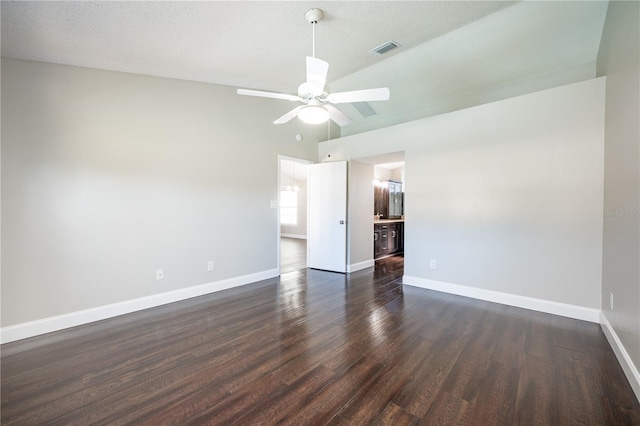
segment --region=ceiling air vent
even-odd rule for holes
[[[397,42],[392,40],[383,44],[372,49],[372,52],[375,53],[379,54],[383,54],[387,52],[400,46],[401,45]]]
[[[351,105],[364,117],[368,117],[372,116],[377,115],[377,113],[373,108],[370,103],[366,102],[352,102]]]

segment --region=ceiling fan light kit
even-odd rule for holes
[[[308,124],[319,124],[325,122],[329,119],[329,112],[323,107],[319,105],[307,105],[302,108],[298,113],[298,118],[304,122]]]
[[[313,26],[313,39],[312,56],[306,56],[306,81],[298,87],[298,95],[271,92],[245,89],[238,89],[236,93],[243,95],[278,99],[301,102],[304,104],[293,109],[274,121],[274,124],[283,124],[297,116],[304,122],[308,124],[319,124],[331,119],[341,127],[351,123],[351,119],[339,109],[335,108],[332,104],[389,100],[390,95],[389,88],[368,89],[334,93],[330,93],[326,80],[329,66],[327,62],[315,57],[315,26],[323,15],[322,9],[312,8],[305,13],[305,19]]]

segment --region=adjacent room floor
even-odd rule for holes
[[[2,394],[1,421],[3,425],[62,424],[276,424],[457,424],[480,425],[509,424],[550,425],[585,424],[640,425],[640,407],[599,325],[478,300],[401,285],[403,257],[395,256],[376,262],[376,266],[347,275],[304,269],[272,279],[2,346]]]
[[[280,270],[281,274],[307,268],[306,252],[307,247],[305,239],[282,237],[280,244]]]

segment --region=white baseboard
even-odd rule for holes
[[[640,401],[640,374],[632,360],[607,318],[605,314],[601,310],[600,319],[601,327],[621,366],[635,394],[636,398]]]
[[[483,289],[454,284],[405,275],[403,278],[403,284],[449,293],[468,297],[527,309],[596,323],[600,322],[600,309],[590,308],[523,296]]]
[[[116,303],[56,316],[0,328],[0,343],[6,343],[72,327],[89,323],[133,312],[199,296],[231,288],[248,284],[278,276],[278,269],[274,269],[195,286]]]
[[[369,267],[373,267],[375,265],[375,261],[372,259],[370,260],[369,260],[353,264],[347,265],[347,273],[350,273],[358,271]]]
[[[304,234],[293,234],[283,233],[282,232],[281,237],[299,239],[307,239],[307,236]]]

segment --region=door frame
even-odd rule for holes
[[[404,179],[401,179],[403,183],[402,188],[403,192],[405,192],[406,175],[409,168],[405,149],[400,151],[384,152],[371,155],[355,157],[349,159],[350,162],[358,162],[368,164],[374,167],[381,164],[400,162],[404,162]],[[348,237],[349,251],[350,255],[355,254],[350,251],[356,246],[352,243],[368,238],[367,234],[372,236],[371,231],[365,231],[360,227],[350,227],[350,232]],[[375,259],[374,252],[372,249],[370,255],[365,253],[362,249],[356,247],[358,258],[366,258],[371,260],[358,262],[350,265],[355,267],[349,271],[353,272],[375,264]],[[358,204],[358,191],[351,191],[351,182],[348,201],[350,208],[354,203]],[[375,223],[372,214],[366,219],[372,230]],[[405,222],[404,234],[407,235],[406,220]],[[363,217],[355,220],[366,220]],[[406,213],[406,202],[404,206]],[[353,257],[349,259],[353,262]],[[373,180],[375,175],[370,178]],[[349,220],[355,219],[350,217]],[[405,246],[405,254],[406,252],[406,244]]]
[[[280,214],[281,196],[280,192],[282,171],[281,170],[282,161],[287,161],[307,165],[315,164],[314,162],[309,160],[278,154],[277,159],[277,200],[276,204],[277,214],[277,245],[276,249],[277,257],[277,275],[280,276],[281,272],[281,221]],[[307,208],[307,222],[306,237],[308,241],[308,214],[309,216],[308,207],[309,199],[308,192],[305,201]],[[308,252],[306,255],[306,261],[308,265]]]

